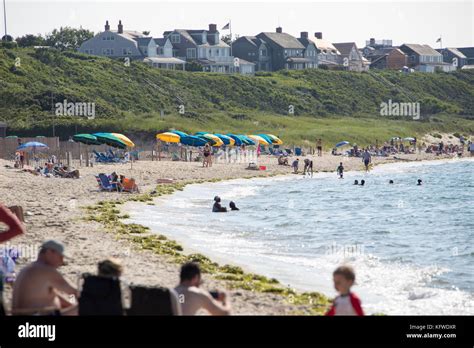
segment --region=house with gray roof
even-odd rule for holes
[[[238,57],[240,61],[245,60],[251,62],[255,64],[255,71],[272,71],[270,48],[265,41],[255,36],[241,36],[235,40],[232,44],[232,52],[234,57]]]
[[[432,48],[428,45],[416,44],[403,44],[398,48],[407,55],[407,66],[421,72],[434,72],[438,70],[448,72],[455,70],[457,69],[451,64],[443,62],[443,56],[438,52]]]
[[[337,48],[331,43],[323,38],[323,32],[315,32],[314,37],[309,39],[315,44],[317,50],[318,62],[319,66],[323,65],[329,68],[337,68],[341,66],[341,54]]]
[[[461,69],[463,66],[468,64],[468,60],[466,56],[460,51],[456,48],[443,48],[439,49],[436,49],[436,51],[443,55],[443,61],[446,63],[452,64],[454,66],[458,69]]]
[[[77,50],[82,53],[119,59],[128,58],[136,60],[142,60],[155,67],[174,69],[184,69],[185,61],[177,59],[172,59],[171,42],[166,43],[166,39],[159,39],[160,44],[154,39],[136,31],[125,30],[120,20],[116,31],[110,30],[110,26],[107,20],[103,32],[99,33],[92,38],[84,42]]]
[[[456,49],[462,53],[462,54],[466,56],[467,60],[467,65],[474,65],[474,47],[461,47],[463,48],[458,48]]]
[[[318,54],[316,44],[311,40],[309,38],[308,32],[301,32],[298,41],[305,47],[304,52],[304,58],[308,60],[305,64],[305,68],[317,68],[318,64]]]
[[[234,57],[231,54],[231,47],[226,43],[220,39],[220,35],[218,30],[216,24],[209,24],[209,29],[203,29],[194,30],[186,29],[175,29],[171,31],[165,31],[163,34],[164,37],[169,39],[173,47],[173,56],[183,60],[194,62],[202,66],[204,71],[225,73],[229,73],[239,71],[238,67],[239,63],[234,61]],[[254,66],[252,62],[244,61],[241,63],[244,65]]]
[[[358,48],[355,42],[348,42],[346,43],[333,43],[334,47],[340,52],[340,62],[344,68],[350,71],[356,71],[358,72],[367,71],[369,67],[364,61],[364,58]]]
[[[265,42],[270,49],[271,67],[273,71],[284,69],[290,69],[297,70],[306,68],[306,64],[310,63],[311,61],[305,58],[304,55],[305,46],[293,36],[283,32],[281,27],[278,27],[275,32],[263,32],[257,35],[257,37]]]

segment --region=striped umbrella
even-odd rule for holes
[[[235,140],[232,138],[226,135],[216,133],[214,135],[221,139],[225,145],[234,146],[235,144]]]
[[[119,139],[123,142],[129,147],[134,147],[135,145],[128,137],[122,134],[116,133],[110,133]]]
[[[72,138],[75,142],[82,143],[88,145],[98,145],[102,144],[97,138],[96,136],[89,134],[77,134],[72,137]]]
[[[92,134],[98,139],[98,141],[104,144],[114,147],[124,149],[127,147],[126,143],[125,143],[111,133],[96,133]]]

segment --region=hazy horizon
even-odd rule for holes
[[[403,1],[392,2],[358,1],[351,0],[327,2],[321,1],[300,1],[296,3],[277,1],[261,1],[257,2],[237,1],[140,1],[139,2],[110,0],[77,2],[72,0],[43,1],[37,0],[6,0],[8,34],[15,38],[27,34],[46,34],[57,28],[68,26],[88,29],[96,33],[104,30],[105,21],[108,20],[112,29],[116,29],[119,20],[122,20],[125,30],[150,31],[153,37],[161,37],[164,31],[180,28],[185,29],[206,29],[209,23],[215,23],[223,36],[230,31],[220,29],[231,20],[233,35],[255,35],[263,31],[275,31],[276,26],[281,26],[285,32],[298,37],[301,31],[308,31],[312,36],[316,32],[322,32],[324,38],[331,42],[356,42],[359,47],[365,47],[365,41],[372,37],[376,39],[392,39],[394,45],[409,43],[427,44],[435,48],[441,47],[436,41],[441,35],[443,47],[457,47],[474,46],[474,8],[473,1],[434,2],[420,1],[413,2]],[[2,8],[0,32],[4,35],[3,5]]]

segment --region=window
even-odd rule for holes
[[[172,34],[171,37],[171,42],[174,43],[180,43],[180,35],[178,34]]]
[[[262,56],[266,56],[267,54],[267,53],[266,49],[262,49],[261,51],[260,49],[260,55]]]
[[[284,55],[287,56],[288,56],[288,50],[285,49],[284,51]]]
[[[196,58],[196,49],[194,48],[187,48],[186,54],[187,58]]]
[[[157,47],[157,54],[159,55],[163,55],[164,53],[163,47]]]
[[[93,54],[93,49],[86,49],[85,48],[84,53],[89,54]]]
[[[114,55],[114,50],[109,48],[103,48],[102,50],[102,54],[105,55]]]

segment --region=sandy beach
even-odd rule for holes
[[[131,283],[171,287],[178,284],[179,265],[172,262],[169,257],[155,254],[151,251],[141,250],[124,240],[118,239],[113,234],[105,232],[102,224],[83,220],[85,207],[101,201],[129,197],[128,193],[117,193],[99,192],[94,175],[104,172],[109,174],[114,171],[127,177],[135,178],[142,192],[152,191],[156,186],[157,179],[171,178],[177,181],[200,179],[206,180],[289,174],[292,167],[278,166],[276,158],[262,156],[258,163],[267,167],[265,171],[245,170],[246,164],[216,164],[211,168],[203,168],[201,162],[139,161],[133,163],[133,168],[128,164],[94,165],[94,167],[79,167],[81,179],[46,178],[11,168],[7,168],[6,165],[14,166],[12,162],[0,160],[0,201],[6,205],[22,205],[26,213],[26,234],[9,241],[9,245],[34,250],[46,239],[55,239],[65,244],[67,253],[71,258],[67,266],[62,267],[61,271],[71,283],[77,284],[78,275],[87,272],[95,272],[97,262],[107,257],[114,256],[122,259],[125,268],[124,279]],[[279,315],[305,312],[305,305],[290,305],[279,295],[253,292],[244,290],[230,290],[234,314],[267,315]],[[300,157],[300,170],[303,158],[313,158],[315,171],[335,171],[342,157],[325,154],[323,157]],[[424,153],[411,155],[398,155],[396,160],[392,157],[373,159],[374,164],[389,163],[399,160],[428,160],[439,159],[443,157]],[[205,274],[205,289],[228,288],[226,283]],[[361,170],[362,166],[360,158],[344,158],[345,170]],[[11,288],[6,286],[5,301],[9,308],[11,294]],[[17,273],[30,260],[21,258],[17,267]]]

